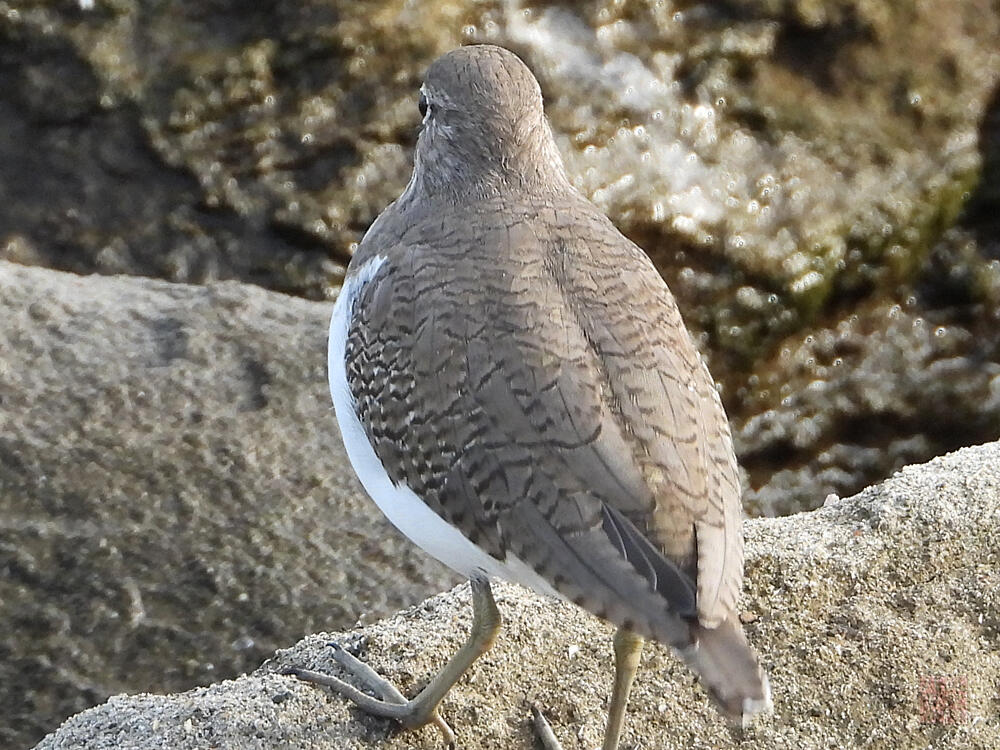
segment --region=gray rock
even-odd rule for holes
[[[276,648],[318,628],[351,626],[361,614],[382,616],[457,581],[432,559],[411,550],[364,495],[347,465],[329,402],[325,370],[325,338],[330,307],[230,282],[198,288],[135,278],[81,277],[0,262],[0,623],[0,747],[23,747],[37,740],[61,720],[120,691],[180,690],[253,669]]]
[[[727,729],[687,671],[661,647],[646,650],[633,696],[624,742],[648,748],[861,748],[1000,748],[1000,501],[1000,442],[966,449],[904,471],[848,500],[831,499],[819,510],[786,518],[751,520],[747,525],[747,581],[744,604],[749,634],[771,672],[777,713],[740,736]],[[350,632],[313,635],[277,655],[256,673],[177,695],[119,696],[70,720],[38,746],[39,750],[135,748],[440,748],[441,739],[434,727],[401,734],[391,723],[361,714],[334,694],[276,673],[288,663],[335,670],[326,643],[331,637],[360,644],[371,664],[411,694],[462,641],[471,622],[467,588],[463,586],[383,621]],[[497,644],[448,695],[442,709],[465,747],[489,748],[534,747],[528,723],[528,705],[535,702],[544,709],[568,748],[598,746],[611,673],[611,629],[573,606],[542,600],[516,587],[496,587],[506,626]]]
[[[321,299],[371,221],[407,182],[417,122],[416,90],[429,61],[460,43],[483,41],[506,45],[521,55],[540,78],[569,174],[652,258],[668,281],[721,382],[754,512],[771,513],[806,508],[829,491],[848,495],[913,461],[1000,436],[999,382],[981,363],[1000,361],[1000,266],[995,207],[1000,188],[1000,112],[996,56],[1000,11],[986,0],[732,0],[728,2],[455,0],[303,0],[293,3],[107,1],[83,5],[0,0],[0,164],[0,258],[81,272],[131,273],[190,283],[234,279]],[[945,371],[930,388],[907,373]],[[821,399],[793,398],[817,382]],[[811,345],[832,333],[842,339],[833,347]],[[912,326],[887,313],[899,305]]]

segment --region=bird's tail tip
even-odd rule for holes
[[[760,665],[757,657],[747,640],[737,619],[733,617],[713,629],[696,624],[692,628],[693,644],[679,651],[685,662],[694,670],[722,713],[733,723],[745,727],[757,716],[769,713],[773,710],[772,694],[767,674]]]

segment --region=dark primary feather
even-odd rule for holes
[[[603,505],[604,520],[603,525],[604,532],[625,559],[647,579],[653,589],[670,602],[672,611],[679,616],[693,619],[697,617],[696,602],[696,588],[693,580],[675,564],[663,556],[630,521],[612,507]]]

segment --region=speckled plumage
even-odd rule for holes
[[[727,713],[738,713],[748,692],[760,699],[767,685],[736,618],[743,559],[739,481],[728,424],[712,379],[684,327],[672,294],[646,256],[568,183],[544,117],[537,82],[512,54],[489,46],[457,50],[431,66],[423,89],[430,107],[418,145],[414,175],[404,194],[377,219],[354,255],[347,278],[375,257],[383,261],[361,288],[349,311],[344,367],[356,414],[375,453],[394,484],[409,487],[425,504],[498,561],[516,555],[567,598],[610,621],[694,654],[687,660],[699,671],[696,644],[712,658],[711,642],[718,633],[741,684],[732,694],[701,673]]]

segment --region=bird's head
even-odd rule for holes
[[[412,189],[424,192],[481,198],[502,195],[504,191],[550,189],[565,183],[565,173],[544,113],[540,86],[528,67],[513,52],[491,45],[478,45],[459,48],[438,58],[428,69],[420,94],[419,104],[423,121],[416,151]]]

